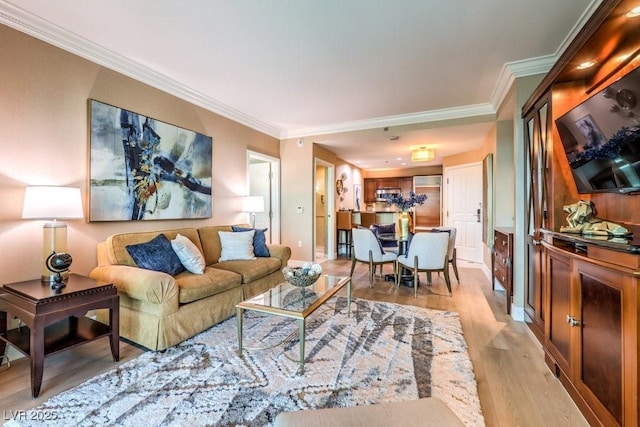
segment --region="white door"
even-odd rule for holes
[[[476,263],[482,263],[483,259],[482,228],[482,217],[483,213],[482,202],[483,191],[482,186],[482,163],[447,168],[445,172],[446,184],[447,211],[445,217],[447,225],[457,228],[456,246],[458,259]]]

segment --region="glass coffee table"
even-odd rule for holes
[[[298,323],[299,347],[299,359],[300,373],[304,374],[305,348],[305,320],[328,300],[346,286],[348,316],[350,316],[351,294],[351,282],[350,277],[322,275],[314,284],[303,288],[294,286],[286,282],[280,284],[262,293],[243,301],[236,305],[238,339],[238,354],[242,356],[243,346],[243,314],[245,310],[255,311],[272,315],[297,319]]]

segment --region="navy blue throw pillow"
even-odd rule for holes
[[[263,229],[255,229],[254,239],[253,241],[254,251],[254,255],[257,257],[270,257],[270,253],[267,246],[265,233],[267,230],[267,228]],[[232,232],[238,232],[249,231],[254,230],[253,228],[249,228],[237,226],[232,226]]]
[[[163,272],[174,276],[186,270],[178,257],[174,251],[168,238],[164,234],[160,234],[148,242],[132,245],[127,245],[126,249],[138,267],[145,269]]]

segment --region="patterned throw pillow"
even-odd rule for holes
[[[138,267],[145,269],[163,272],[174,276],[186,270],[185,269],[179,258],[174,251],[168,238],[164,234],[160,234],[148,242],[139,244],[126,246],[126,249]]]
[[[255,233],[255,229],[250,231],[242,232],[234,232],[218,231],[221,243],[221,255],[218,262],[236,260],[255,260],[253,241]]]
[[[197,274],[203,274],[205,266],[205,261],[203,256],[195,244],[189,239],[181,234],[177,234],[176,238],[171,241],[171,246],[185,268],[192,273]]]
[[[237,232],[243,232],[248,231],[255,230],[255,233],[253,243],[254,249],[254,253],[256,257],[270,257],[270,253],[268,248],[266,244],[266,238],[265,233],[267,230],[267,228],[263,229],[256,229],[237,226],[232,226],[232,231]]]

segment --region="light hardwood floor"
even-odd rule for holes
[[[542,349],[524,323],[514,321],[506,314],[504,292],[492,291],[489,282],[479,268],[460,268],[460,285],[456,282],[452,270],[453,297],[449,297],[443,279],[435,274],[433,287],[419,287],[418,298],[413,298],[413,289],[402,286],[398,288],[378,277],[370,290],[367,275],[367,266],[358,263],[353,278],[353,297],[455,311],[459,313],[478,385],[478,391],[487,426],[584,426],[588,425],[566,392],[544,364]],[[10,369],[0,368],[0,411],[6,418],[10,411],[32,408],[49,398],[90,378],[136,357],[142,350],[123,342],[120,349],[121,361],[115,364],[111,359],[107,339],[102,339],[50,357],[46,359],[41,396],[35,400],[30,397],[29,361],[23,358],[12,362]],[[350,260],[340,259],[323,263],[324,271],[329,274],[349,274]],[[391,272],[390,266],[385,266],[385,272]]]

